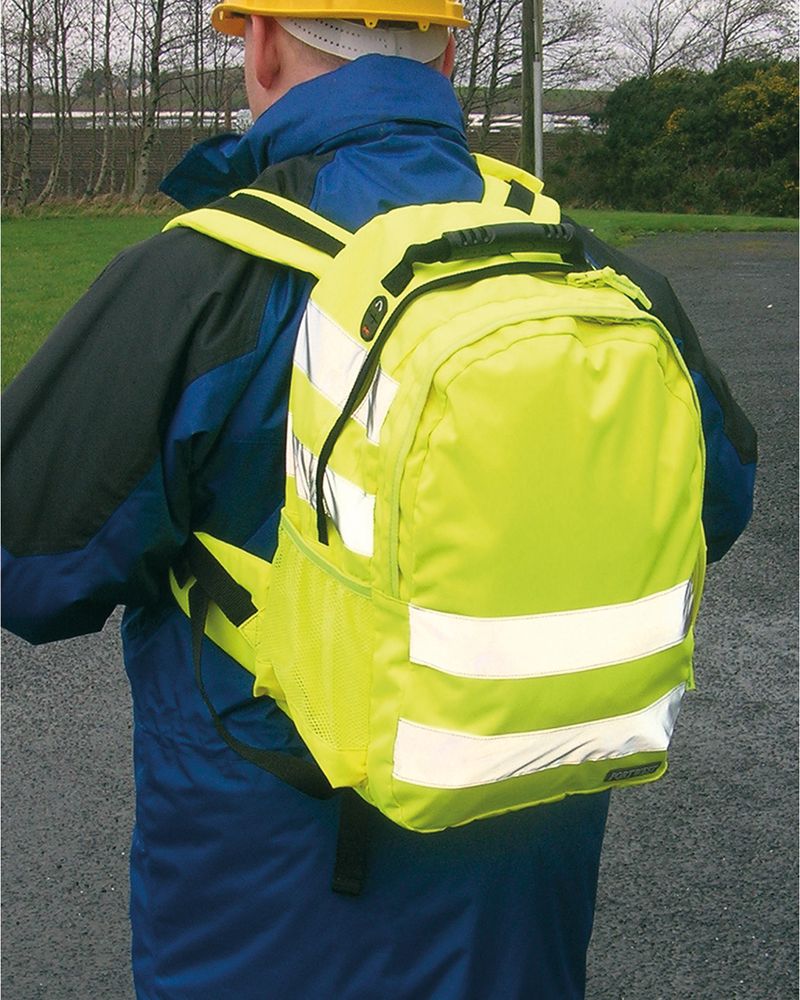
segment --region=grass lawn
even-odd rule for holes
[[[109,260],[124,247],[158,233],[170,215],[94,215],[64,214],[31,218],[10,218],[2,223],[2,381],[3,387],[35,351],[59,319],[87,288]],[[668,231],[702,231],[797,230],[795,219],[768,219],[745,216],[663,215],[644,213],[576,210],[568,213],[611,243],[624,243],[639,235]]]
[[[158,233],[170,216],[132,216],[92,217],[11,218],[3,221],[0,231],[0,244],[2,248],[2,385],[6,385],[38,347],[61,317],[89,286],[99,272],[122,248]]]
[[[565,213],[581,224],[594,230],[599,237],[613,245],[622,245],[637,237],[664,232],[711,232],[716,231],[739,232],[766,231],[797,231],[799,222],[793,218],[777,218],[739,215],[733,216],[644,213],[640,212],[575,209],[564,209]]]

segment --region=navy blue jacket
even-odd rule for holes
[[[99,630],[116,604],[127,605],[122,634],[135,714],[136,823],[130,860],[134,976],[139,997],[170,1000],[566,1000],[581,997],[608,796],[585,796],[423,837],[371,815],[369,876],[360,898],[330,892],[339,804],[309,799],[237,757],[218,737],[194,683],[188,622],[168,593],[167,573],[192,530],[203,530],[271,558],[284,485],[283,461],[289,372],[297,324],[308,293],[306,279],[181,229],[127,250],[112,262],[8,390],[4,404],[4,625],[35,643]],[[352,229],[389,207],[410,203],[480,199],[483,184],[468,153],[460,110],[445,77],[407,60],[368,57],[291,90],[241,138],[223,137],[195,148],[165,182],[165,190],[190,208],[247,185],[286,194]],[[706,530],[717,555],[730,545],[749,517],[755,453],[751,429],[693,343],[695,375],[708,423],[710,492]],[[269,699],[252,699],[251,676],[206,642],[203,665],[209,694],[234,735],[251,744],[304,752],[292,724]],[[615,253],[587,236],[599,264]]]

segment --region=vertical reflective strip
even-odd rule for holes
[[[326,509],[337,529],[345,546],[352,551],[368,557],[372,557],[375,496],[367,493],[349,480],[339,475],[328,467],[325,472],[323,490]],[[294,476],[298,495],[312,506],[316,506],[315,500],[316,496],[315,484],[317,457],[292,434],[290,429],[287,445],[287,476]]]
[[[292,414],[290,409],[287,416],[287,432],[285,454],[285,468],[287,478],[291,477],[295,477],[294,448],[294,440]]]
[[[287,475],[290,464],[295,479],[297,495],[311,505],[316,506],[315,474],[316,468],[316,458],[310,450],[304,447],[294,435],[290,435],[288,443],[287,456]]]
[[[400,780],[425,787],[462,788],[490,784],[564,765],[576,765],[595,761],[614,760],[636,753],[665,751],[668,747],[686,685],[681,684],[642,710],[598,721],[532,732],[492,736],[479,736],[429,727],[400,718],[395,744],[393,776]]]
[[[690,625],[692,602],[692,581],[685,581],[672,588],[628,603],[548,614],[498,618],[478,618],[438,612],[409,605],[410,661],[456,676],[496,679],[538,677],[586,670],[637,659],[677,645],[685,638]]]
[[[354,419],[365,428],[368,440],[374,444],[378,444],[381,430],[385,418],[398,390],[398,383],[378,368],[367,393],[362,402],[353,414]]]
[[[306,376],[313,386],[339,410],[343,409],[356,378],[367,356],[367,350],[352,338],[311,300],[307,304],[299,329],[293,362]],[[398,388],[397,382],[378,368],[368,392],[353,416],[366,430],[368,439],[374,443],[378,442],[381,427]]]

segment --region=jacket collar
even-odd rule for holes
[[[450,82],[439,72],[402,57],[364,56],[334,71],[294,87],[262,115],[244,135],[224,134],[196,144],[162,182],[159,189],[187,208],[196,208],[252,183],[265,168],[296,156],[329,152],[365,137],[375,139],[391,130],[398,122],[424,124],[435,129],[450,129],[465,146],[463,116]]]

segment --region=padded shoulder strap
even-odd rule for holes
[[[543,194],[543,182],[531,174],[515,166],[482,154],[473,155],[484,181],[484,196],[482,200],[485,204],[502,205],[516,208],[528,215],[537,223],[560,223],[560,208],[557,202]]]
[[[243,189],[209,207],[196,210],[176,217],[164,227],[164,231],[180,227],[190,228],[249,254],[311,274],[319,278],[351,237],[350,233],[309,209],[284,197],[254,189]]]

